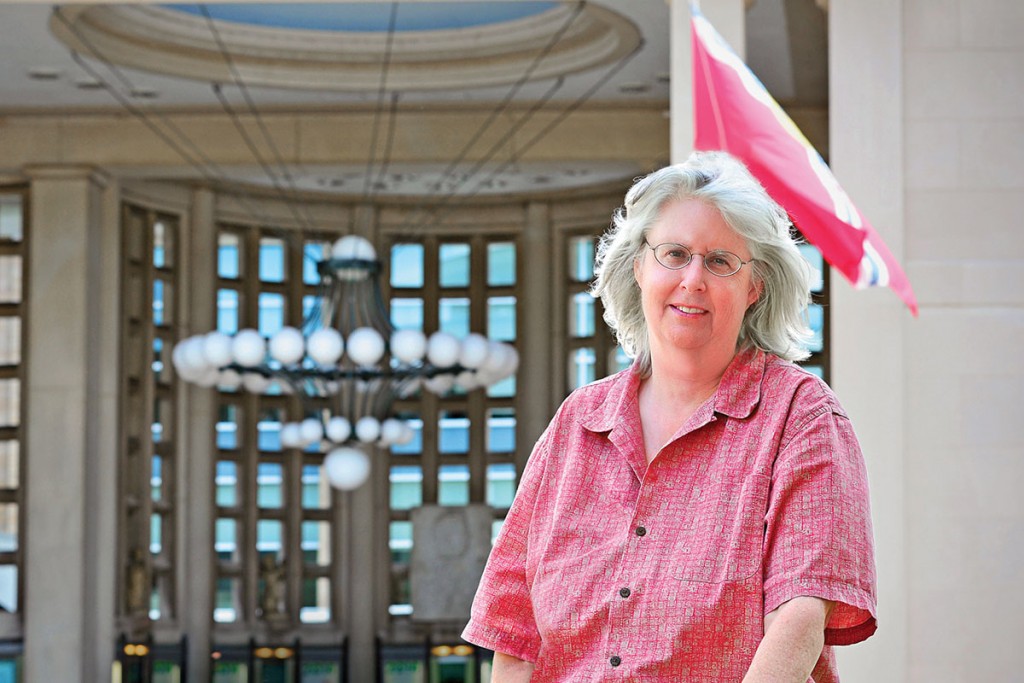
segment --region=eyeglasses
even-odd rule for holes
[[[645,239],[645,245],[653,251],[656,259],[663,267],[673,270],[679,270],[685,268],[691,261],[694,256],[702,256],[704,268],[713,275],[720,277],[727,277],[736,274],[742,266],[750,263],[756,259],[744,261],[736,254],[722,250],[714,250],[704,254],[693,253],[685,246],[674,243],[664,243],[653,246]]]

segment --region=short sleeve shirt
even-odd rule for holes
[[[742,680],[763,635],[764,616],[797,596],[813,596],[836,602],[825,629],[825,648],[809,680],[818,683],[838,681],[831,646],[859,642],[875,632],[876,577],[866,469],[849,419],[826,384],[800,367],[758,350],[741,351],[727,369],[714,396],[686,421],[648,467],[646,462],[637,399],[640,378],[634,367],[578,390],[565,401],[532,453],[515,499],[490,556],[463,637],[469,642],[536,663],[532,681],[677,681],[717,683]]]

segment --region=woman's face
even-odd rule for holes
[[[677,349],[718,353],[731,358],[734,353],[745,311],[758,298],[761,286],[753,279],[750,265],[744,265],[733,276],[719,277],[704,269],[702,254],[715,250],[730,251],[745,261],[752,259],[745,240],[727,224],[716,209],[698,200],[672,200],[665,204],[647,236],[648,244],[676,243],[687,247],[694,255],[689,264],[679,270],[668,269],[659,263],[650,249],[646,248],[634,264],[634,273],[642,293],[642,305],[647,325],[652,354],[657,354],[659,349]]]

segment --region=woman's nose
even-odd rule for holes
[[[707,273],[702,261],[703,256],[695,254],[691,258],[690,262],[680,270],[681,276],[681,285],[687,289],[692,290],[699,290],[705,287]]]

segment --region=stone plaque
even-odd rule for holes
[[[414,533],[410,573],[413,610],[412,619],[420,621],[450,621],[465,622],[469,619],[471,604],[491,547],[490,539],[493,517],[491,509],[485,505],[471,505],[462,507],[424,506],[411,511]]]

